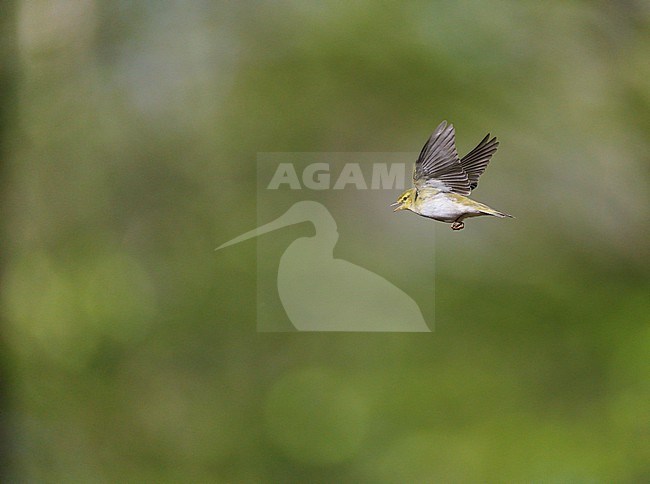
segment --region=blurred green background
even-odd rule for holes
[[[650,482],[650,252],[649,248],[650,10],[647,2],[565,1],[351,2],[235,2],[24,0],[3,3],[0,84],[2,153],[1,380],[3,480],[37,482],[423,482],[533,481],[544,482]],[[489,130],[502,144],[474,198],[518,216],[514,221],[475,220],[459,233],[437,227],[435,264],[412,276],[436,281],[436,331],[431,334],[260,334],[255,331],[255,241],[215,253],[216,246],[256,226],[255,163],[257,151],[417,151],[442,118],[455,123],[460,153],[466,153]],[[384,237],[403,237],[388,225]],[[354,244],[365,248],[369,242],[360,234]]]

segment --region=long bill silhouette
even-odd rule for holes
[[[338,240],[338,235],[336,222],[326,207],[316,201],[301,201],[296,203],[277,219],[237,237],[219,246],[218,250],[293,224],[311,222],[315,228],[315,235],[311,237],[300,237],[290,244],[281,257],[278,269],[277,286],[280,300],[291,323],[300,331],[383,332],[430,332],[416,302],[400,289],[384,278],[373,272],[345,260],[333,258],[333,250]]]

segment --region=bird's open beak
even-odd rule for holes
[[[393,202],[395,203],[390,204],[390,207],[395,207],[393,211],[395,212],[403,209],[404,208],[399,201],[397,202]]]

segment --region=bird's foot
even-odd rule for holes
[[[464,223],[462,222],[456,221],[452,223],[451,228],[453,230],[462,230],[464,227]]]

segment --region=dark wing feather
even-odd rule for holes
[[[460,163],[462,167],[467,174],[470,184],[472,190],[476,188],[478,184],[478,180],[487,167],[493,154],[497,151],[499,143],[495,137],[491,139],[489,133],[477,146],[460,160]]]
[[[463,195],[468,195],[471,191],[469,178],[462,167],[455,146],[455,134],[453,126],[443,121],[436,129],[423,148],[416,162],[413,177],[414,184],[418,189],[426,187],[436,188],[443,191],[451,191]]]

